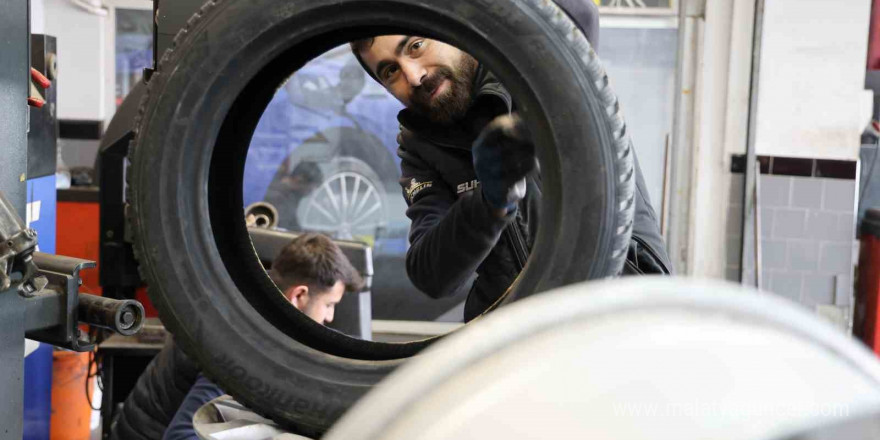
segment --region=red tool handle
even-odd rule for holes
[[[28,105],[38,108],[42,108],[45,103],[46,102],[42,100],[37,98],[30,97],[28,98],[27,99]]]
[[[51,86],[51,81],[45,76],[35,68],[31,67],[31,77],[41,88],[45,89]]]

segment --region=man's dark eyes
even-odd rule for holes
[[[388,78],[396,72],[397,68],[397,66],[391,66],[384,69],[383,68],[382,75],[381,75],[383,79],[387,79]]]

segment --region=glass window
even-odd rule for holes
[[[152,63],[153,41],[152,33],[153,29],[151,10],[130,9],[115,9],[116,28],[115,41],[115,62],[116,70],[115,93],[115,100],[117,107],[136,83],[142,78],[144,68],[151,67]]]
[[[660,216],[663,204],[665,168],[668,155],[667,146],[672,132],[675,96],[674,92],[677,63],[678,29],[668,23],[658,26],[656,19],[644,19],[644,27],[638,27],[638,20],[628,20],[623,24],[627,27],[602,25],[599,54],[608,73],[613,87],[621,103],[628,128],[636,150],[653,207]]]

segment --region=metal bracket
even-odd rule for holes
[[[139,302],[132,300],[117,300],[79,293],[81,270],[96,267],[94,262],[75,258],[34,252],[37,246],[37,233],[26,226],[4,194],[0,190],[0,292],[8,296],[17,291],[24,300],[24,330],[27,338],[77,351],[90,351],[96,344],[78,327],[80,322],[102,327],[127,335],[135,333],[142,327],[144,319],[144,308]]]
[[[46,284],[39,279],[34,284],[34,276],[37,270],[31,256],[37,245],[37,233],[32,229],[28,228],[17,214],[15,208],[5,195],[0,191],[0,291],[4,291],[12,287],[18,287],[22,294],[28,295],[41,288]]]
[[[78,326],[78,290],[81,283],[79,274],[82,269],[95,267],[95,262],[68,257],[36,253],[34,257],[41,275],[47,277],[48,287],[26,301],[26,337],[32,339],[76,351],[91,351],[95,345]]]
[[[34,253],[34,260],[39,268],[39,273],[48,280],[48,286],[26,300],[26,336],[31,339],[76,351],[91,351],[96,344],[79,327],[79,322],[108,329],[124,335],[134,334],[142,328],[145,318],[143,306],[139,302],[132,300],[118,300],[77,292],[81,283],[80,270],[96,267],[94,262],[75,258],[39,253]]]

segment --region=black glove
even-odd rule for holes
[[[503,210],[507,213],[515,209],[517,204],[525,195],[525,176],[535,168],[535,158],[534,145],[525,125],[517,115],[503,115],[496,118],[485,127],[474,143],[472,152],[475,171],[484,197],[491,207],[498,210]]]

